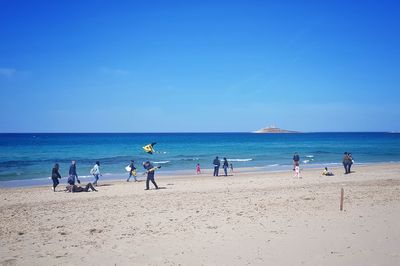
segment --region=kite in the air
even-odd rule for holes
[[[155,151],[153,146],[157,143],[152,143],[150,144],[149,144],[143,147],[143,148],[145,151],[146,152],[150,154],[153,154]]]

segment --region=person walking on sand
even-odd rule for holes
[[[199,162],[196,166],[196,174],[201,174],[201,170]]]
[[[218,157],[218,155],[214,160],[213,162],[214,170],[213,176],[218,176],[219,173],[220,161]]]
[[[300,158],[298,153],[296,151],[293,156],[293,171],[295,171],[295,167],[298,166],[299,166],[299,164]]]
[[[69,174],[68,181],[67,179],[68,184],[73,185],[75,185],[75,181],[78,181],[76,182],[80,183],[80,179],[79,181],[78,176],[76,170],[76,162],[74,159],[71,163],[71,165],[69,169]]]
[[[160,189],[159,188],[154,179],[155,170],[161,168],[160,166],[156,167],[152,167],[154,166],[148,161],[147,161],[143,163],[143,167],[147,170],[146,189],[144,190],[149,190],[149,182],[151,181],[153,185],[154,185],[156,189]]]
[[[224,175],[227,176],[227,170],[229,166],[229,164],[226,157],[223,158],[223,163]]]
[[[53,168],[52,171],[52,176],[53,186],[52,188],[54,192],[57,190],[55,190],[59,183],[59,180],[57,179],[61,179],[61,176],[59,172],[59,165],[60,164],[56,163]]]
[[[95,179],[93,183],[94,186],[97,186],[99,178],[99,176],[101,176],[100,170],[99,166],[100,168],[100,162],[98,161],[96,161],[95,165],[93,167],[90,172],[94,177]]]
[[[137,182],[138,181],[136,177],[137,177],[136,167],[134,165],[134,160],[131,160],[129,167],[130,169],[129,173],[129,177],[127,178],[127,182],[129,182],[131,177],[133,176],[135,182]]]

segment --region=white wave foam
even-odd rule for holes
[[[235,162],[244,162],[251,161],[254,159],[250,158],[245,158],[247,159],[227,159],[228,161]]]
[[[304,156],[307,158],[314,158],[314,155],[306,155],[308,156]]]
[[[279,164],[272,164],[270,165],[266,165],[269,167],[279,166]]]
[[[152,163],[156,164],[166,164],[170,162],[171,161],[156,161]]]
[[[306,164],[310,162],[310,160],[304,160],[303,163]]]

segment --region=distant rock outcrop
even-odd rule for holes
[[[300,133],[300,132],[288,130],[283,129],[275,127],[276,126],[269,126],[271,127],[266,127],[253,132],[254,133],[268,133],[273,134],[290,133]]]

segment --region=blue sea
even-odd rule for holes
[[[141,162],[149,160],[158,165],[162,165],[160,175],[193,171],[198,162],[203,169],[212,167],[212,161],[215,156],[226,157],[233,164],[234,168],[249,168],[267,171],[291,169],[293,152],[299,152],[303,168],[340,165],[344,151],[351,152],[356,163],[365,164],[371,163],[400,162],[400,134],[382,133],[325,133],[279,134],[227,133],[109,133],[87,134],[0,134],[0,186],[19,186],[51,183],[49,179],[54,163],[59,163],[61,175],[66,178],[71,160],[77,160],[77,173],[83,178],[91,178],[89,172],[97,159],[101,162],[102,179],[122,179],[126,177],[125,168],[133,158],[136,162],[136,166],[141,170]],[[152,155],[145,153],[142,147],[151,142],[158,142],[154,147],[157,152]]]

